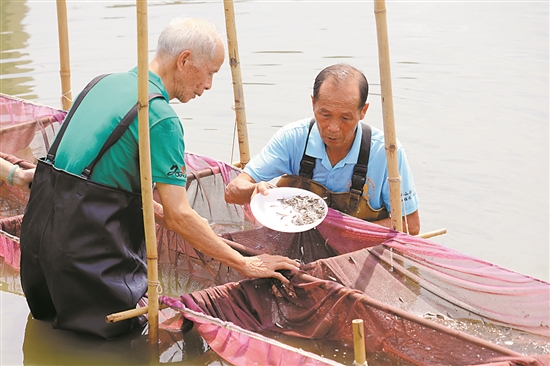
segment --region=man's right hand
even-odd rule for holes
[[[251,200],[256,194],[268,195],[268,191],[273,188],[276,188],[273,185],[263,181],[257,183],[253,192],[251,196]]]
[[[246,173],[242,172],[228,184],[225,189],[224,196],[226,202],[232,204],[241,204],[239,205],[249,204],[252,197],[255,193],[257,188],[257,183]]]
[[[240,268],[235,268],[243,275],[250,278],[275,278],[287,285],[291,282],[281,274],[278,270],[294,270],[299,269],[300,264],[296,261],[286,257],[278,255],[263,254],[258,256],[248,257],[245,258],[245,265]]]

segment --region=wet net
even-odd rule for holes
[[[280,233],[261,226],[254,218],[249,207],[224,203],[223,192],[226,184],[241,171],[230,165],[194,154],[187,154],[188,196],[192,206],[231,247],[245,255],[268,253],[285,255],[301,262],[300,271],[282,273],[291,279],[291,287],[285,287],[279,281],[268,279],[244,279],[238,272],[199,252],[165,226],[161,209],[156,207],[157,236],[161,285],[163,289],[162,301],[176,312],[174,317],[163,321],[162,328],[180,335],[193,325],[216,353],[232,364],[287,365],[353,363],[352,319],[363,319],[367,357],[370,365],[516,365],[533,365],[550,364],[550,313],[550,284],[463,254],[427,240],[400,233],[347,216],[331,209],[321,226],[303,233]],[[27,196],[3,183],[1,199],[21,210],[9,211],[1,220],[0,255],[16,271],[19,263],[18,230]],[[46,110],[45,115],[17,116],[22,125],[32,126],[34,136],[28,146],[20,146],[4,152],[19,160],[26,159],[30,168],[38,155],[27,155],[35,140],[45,149],[51,140],[48,129],[56,129],[56,114],[63,111]],[[5,115],[17,113],[2,99],[2,131],[12,128]],[[50,124],[35,122],[44,117],[49,118]]]
[[[210,221],[213,228],[237,250],[244,254],[268,253],[285,255],[302,261],[301,271],[286,274],[291,280],[292,288],[285,288],[276,280],[242,280],[238,273],[216,261],[197,252],[163,226],[158,226],[157,235],[165,250],[165,263],[188,268],[190,274],[203,278],[206,285],[213,286],[175,298],[166,296],[163,301],[176,309],[190,309],[271,337],[286,336],[320,340],[332,349],[347,350],[348,358],[336,357],[339,361],[349,362],[352,351],[352,319],[364,319],[367,354],[374,358],[390,358],[395,363],[422,365],[549,364],[550,285],[546,282],[516,273],[436,244],[428,240],[400,233],[344,215],[331,209],[324,222],[315,229],[302,233],[280,233],[261,226],[253,219],[248,206],[227,205],[223,200],[223,186],[239,171],[202,157],[192,156],[195,167],[205,169],[211,164],[221,173],[193,181],[189,187],[195,209]],[[203,322],[211,348],[234,364],[246,364],[247,351],[254,360],[258,353],[265,355],[259,364],[277,364],[280,360],[277,355],[270,359],[269,344],[262,349],[253,341],[243,343],[242,336],[218,327],[222,335],[216,333],[208,322]],[[210,192],[218,192],[219,198],[213,198]],[[235,352],[234,343],[241,344]]]
[[[18,164],[23,169],[32,169],[38,158],[44,156],[65,115],[64,111],[33,103],[0,93],[0,157],[14,164]],[[5,264],[18,270],[20,257],[18,237],[23,212],[29,195],[14,187],[10,186],[5,182],[0,181],[0,256]]]

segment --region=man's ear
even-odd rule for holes
[[[364,103],[366,104],[362,107],[361,111],[361,115],[360,120],[362,120],[365,116],[369,106],[369,103]]]
[[[177,63],[177,68],[179,69],[184,67],[185,63],[191,59],[191,51],[187,50],[184,50],[178,55],[176,63]]]

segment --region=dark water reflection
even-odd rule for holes
[[[22,348],[25,365],[151,365],[147,332],[140,330],[116,339],[106,341],[95,337],[75,334],[71,332],[53,330],[50,322],[36,320],[29,316],[27,320]],[[212,352],[194,328],[184,334],[160,331],[159,362],[179,365],[204,365],[225,364],[216,354]]]
[[[12,93],[26,99],[36,99],[37,95],[33,93],[32,87],[34,80],[32,73],[35,71],[29,54],[26,50],[26,46],[28,45],[29,35],[24,29],[22,22],[29,10],[25,1],[7,1],[2,3],[0,10],[1,32],[0,69],[0,75],[2,75],[0,86],[0,93]]]

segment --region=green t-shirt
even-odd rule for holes
[[[75,112],[59,146],[54,165],[58,168],[79,175],[90,162],[96,157],[104,143],[120,121],[137,101],[137,67],[128,72],[108,75],[91,89]],[[184,155],[185,149],[183,127],[176,113],[168,102],[169,96],[159,76],[149,70],[149,93],[160,93],[165,97],[151,100],[149,110],[150,142],[152,177],[154,182],[185,186],[186,180]],[[96,165],[92,173],[91,180],[99,183],[137,193],[141,190],[139,170],[138,122],[136,117],[122,137],[107,151]]]

